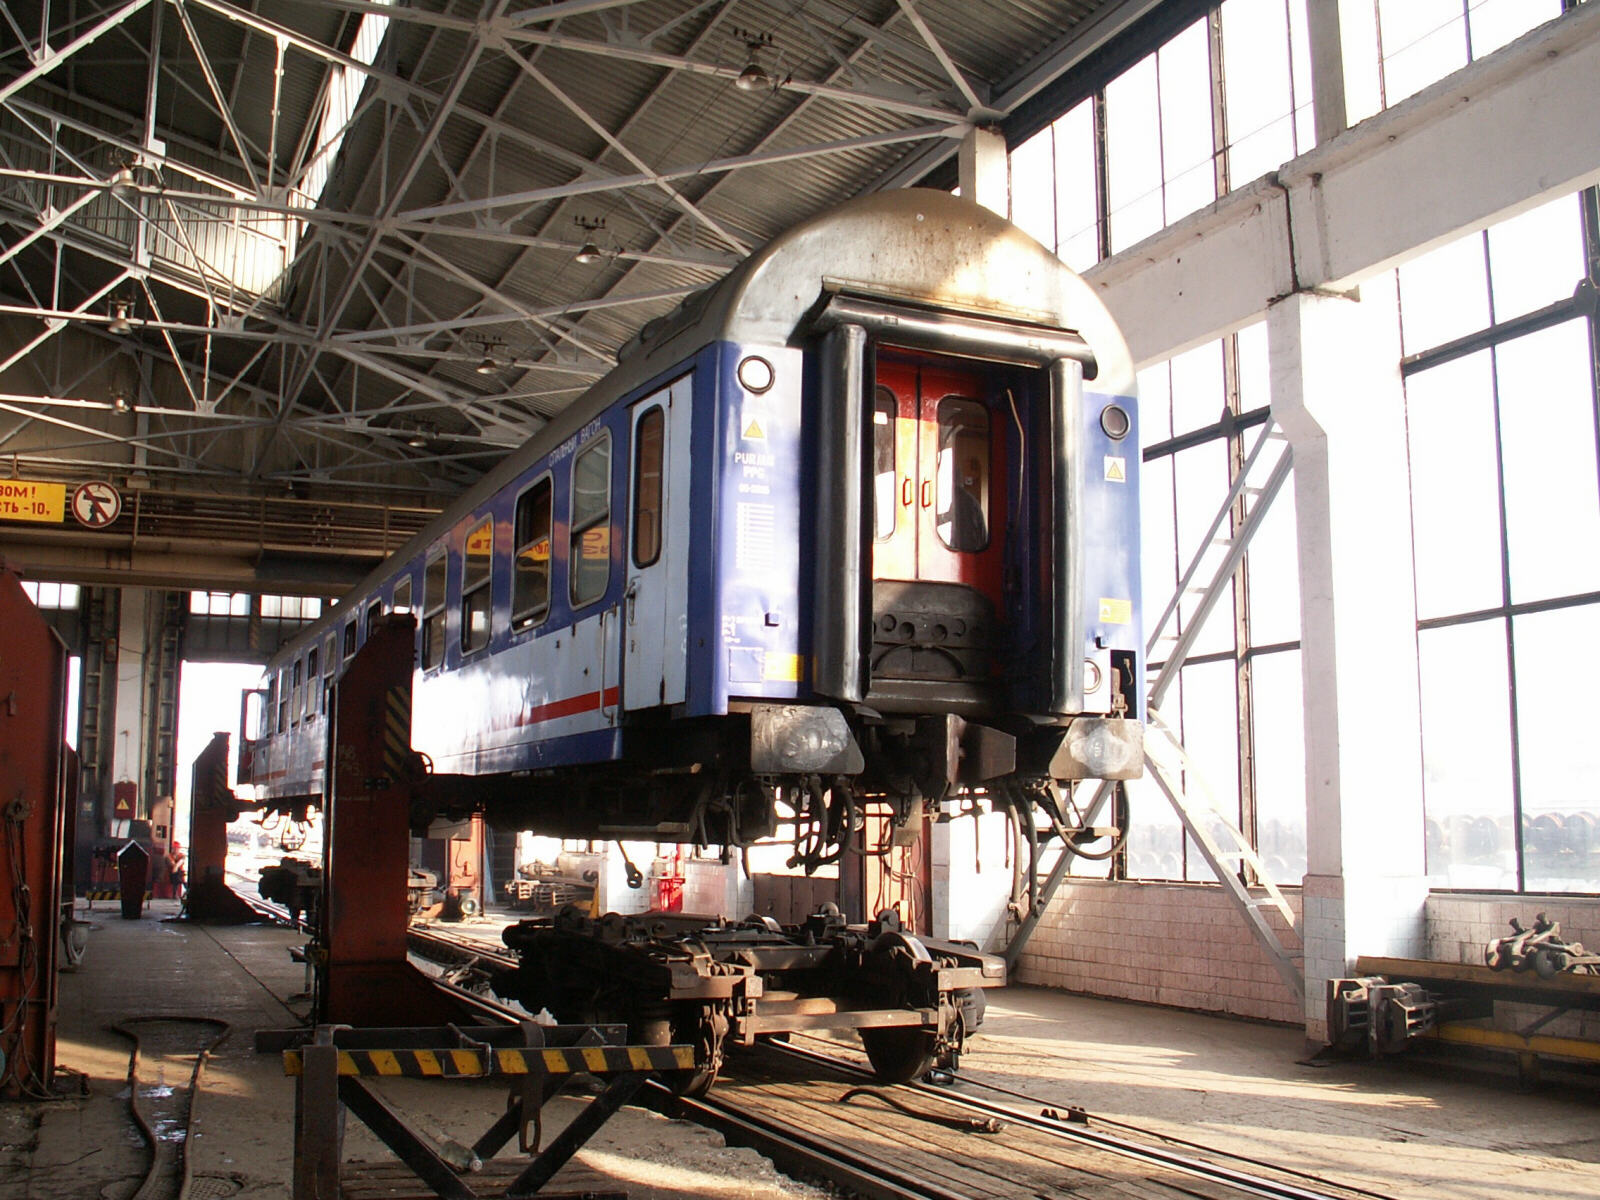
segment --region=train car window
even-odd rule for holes
[[[268,681],[266,701],[262,716],[261,736],[269,736],[274,732],[277,710],[278,677],[275,672]]]
[[[937,402],[938,450],[936,489],[938,504],[935,525],[940,538],[949,549],[959,552],[977,552],[986,548],[989,538],[990,487],[989,466],[991,460],[989,412],[980,402],[948,395]]]
[[[464,653],[472,653],[486,646],[490,638],[492,607],[491,575],[493,559],[493,518],[486,518],[468,533],[464,545],[461,615],[461,648]]]
[[[657,561],[660,556],[662,541],[664,430],[664,410],[656,405],[640,417],[635,428],[634,496],[632,556],[635,567],[647,567]]]
[[[353,657],[357,648],[356,622],[353,618],[345,624],[343,631],[343,656],[347,660]]]
[[[425,670],[439,666],[442,661],[445,642],[445,619],[447,554],[442,550],[427,561],[423,582],[422,665]]]
[[[393,595],[393,612],[400,614],[411,612],[412,580],[408,574],[396,583]]]
[[[551,530],[553,489],[550,477],[546,476],[518,496],[515,513],[515,545],[513,595],[513,628],[527,628],[542,618],[548,610],[550,602],[551,555],[552,543]]]
[[[874,538],[879,541],[887,540],[894,532],[897,512],[896,495],[897,484],[896,471],[897,400],[889,388],[880,385],[877,389],[873,416],[874,428]]]
[[[329,690],[332,686],[333,678],[338,664],[336,634],[330,633],[325,640],[323,650],[323,708],[327,710]]]
[[[372,602],[367,609],[366,620],[366,629],[368,638],[372,635],[378,621],[380,621],[384,613],[384,606],[381,598]]]
[[[319,648],[314,646],[307,652],[305,710],[305,718],[308,720],[314,717],[318,711],[321,682],[319,667]]]
[[[290,701],[288,671],[279,671],[277,690],[278,701],[277,710],[277,733],[283,733],[287,731],[289,724],[288,718]]]
[[[593,602],[604,596],[609,582],[610,550],[610,503],[611,455],[610,436],[608,432],[597,438],[578,454],[573,461],[569,571],[569,594],[574,609]]]
[[[300,721],[302,715],[303,699],[303,662],[297,658],[291,667],[292,681],[290,706],[290,725],[297,725]]]

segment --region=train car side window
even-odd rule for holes
[[[266,701],[262,717],[262,736],[269,736],[274,732],[277,713],[278,673],[273,673],[268,682]]]
[[[610,515],[611,441],[609,432],[598,437],[580,452],[573,461],[569,568],[569,595],[574,609],[603,598],[609,582],[610,554]]]
[[[297,725],[300,721],[302,715],[303,697],[303,661],[297,658],[292,665],[291,671],[292,675],[290,706],[290,725]]]
[[[442,662],[445,642],[445,618],[447,557],[443,549],[427,561],[423,583],[422,663],[424,670],[436,667]]]
[[[407,575],[396,583],[393,595],[393,612],[398,614],[409,613],[411,609],[412,581],[411,576]]]
[[[464,547],[461,611],[461,649],[465,655],[486,647],[490,638],[492,607],[491,575],[493,559],[493,519],[487,517],[467,534]]]
[[[290,705],[289,682],[289,673],[285,670],[278,673],[278,681],[277,694],[278,698],[277,713],[277,733],[285,733],[289,726],[288,718]]]
[[[892,391],[881,385],[877,388],[873,414],[874,430],[874,538],[879,541],[887,540],[894,532],[897,512],[896,493],[897,484],[896,471],[897,401]]]
[[[325,640],[323,650],[323,670],[324,674],[323,683],[323,704],[326,711],[328,690],[332,687],[334,675],[338,664],[336,634],[330,633]]]
[[[636,439],[633,486],[634,496],[632,557],[634,565],[641,568],[652,565],[660,557],[662,542],[664,429],[664,410],[656,405],[642,415],[635,426]]]
[[[368,607],[366,617],[366,627],[367,637],[371,636],[377,623],[382,617],[384,613],[384,606],[381,598],[373,601]]]
[[[319,647],[313,645],[307,653],[306,670],[305,718],[309,720],[317,714],[319,707],[319,692],[321,685],[321,677],[319,669]]]
[[[989,466],[991,459],[989,412],[980,402],[948,395],[939,400],[937,408],[938,448],[936,491],[938,506],[935,524],[940,538],[948,548],[959,553],[983,551],[989,540]]]
[[[514,535],[513,628],[526,628],[543,618],[549,609],[552,538],[551,531],[553,485],[548,475],[520,494],[516,502]]]
[[[343,656],[347,660],[353,657],[357,648],[356,622],[353,617],[345,625],[343,631]]]

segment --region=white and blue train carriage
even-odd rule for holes
[[[940,192],[912,189],[855,199],[789,230],[630,342],[613,371],[449,508],[269,663],[249,778],[277,806],[316,802],[323,793],[326,687],[381,613],[408,610],[417,618],[412,742],[437,772],[476,777],[473,792],[494,823],[560,835],[743,844],[773,831],[776,803],[802,812],[834,844],[865,803],[889,803],[903,819],[958,791],[978,791],[1007,804],[1080,778],[1132,778],[1142,762],[1137,430],[1132,367],[1122,336],[1089,287],[1038,242],[990,211]]]

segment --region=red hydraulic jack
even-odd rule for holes
[[[189,881],[184,906],[189,919],[199,922],[244,922],[255,918],[259,914],[226,883],[227,826],[253,805],[242,803],[226,783],[230,739],[227,733],[219,731],[196,759],[192,768],[191,810],[189,836]]]
[[[0,854],[0,1098],[49,1098],[55,1067],[58,938],[61,929],[64,825],[71,790],[66,773],[72,760],[63,742],[68,658],[66,648],[29,600],[16,576],[0,562],[0,628],[6,631],[0,646],[0,845],[6,852]]]
[[[326,795],[326,887],[318,950],[317,1023],[360,1027],[441,1025],[464,1019],[465,1012],[407,962],[408,870],[410,847],[410,804],[414,788],[426,785],[410,747],[411,703],[415,621],[408,615],[391,615],[378,622],[334,686]]]

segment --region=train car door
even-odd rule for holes
[[[1005,495],[1001,431],[983,400],[983,376],[978,372],[879,357],[874,412],[874,538],[873,575],[875,579],[957,583],[973,588],[1001,608]]]
[[[688,508],[688,454],[691,381],[688,376],[633,406],[632,422],[627,559],[628,573],[623,616],[623,706],[627,711],[681,702],[685,699]]]

